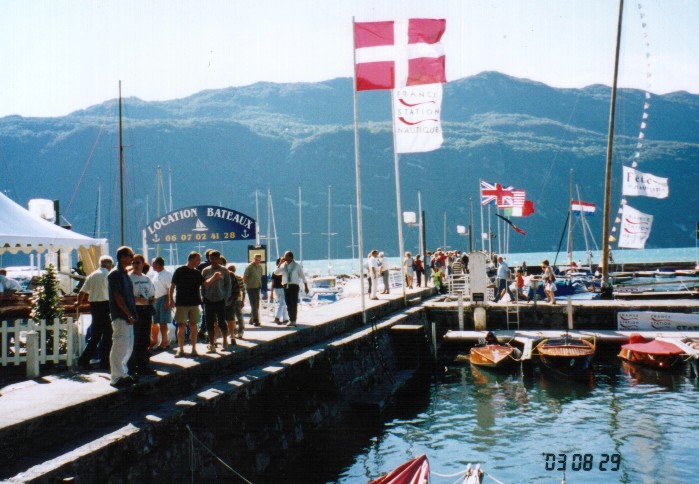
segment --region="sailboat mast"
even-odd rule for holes
[[[121,80],[119,82],[119,149],[120,171],[120,224],[121,232],[120,245],[125,246],[124,227],[124,188],[123,177],[124,161],[122,127],[122,103]]]
[[[303,261],[303,247],[302,243],[303,239],[302,224],[302,190],[300,185],[298,189],[299,207],[299,256],[301,261]]]
[[[97,238],[101,238],[101,180],[99,180],[98,185],[98,190],[97,213],[97,222],[96,233],[95,237]]]
[[[613,80],[612,86],[608,138],[608,143],[606,157],[605,187],[603,223],[602,248],[602,292],[601,297],[606,298],[612,298],[612,289],[609,277],[609,254],[610,250],[609,243],[610,208],[611,202],[611,187],[612,179],[611,175],[614,126],[617,84],[623,13],[623,0],[619,0],[619,7],[617,31]]]
[[[326,234],[328,238],[328,252],[327,256],[328,272],[330,274],[332,273],[331,252],[331,237],[336,234],[331,231],[331,185],[328,185],[328,225],[327,230],[328,230]]]
[[[271,247],[272,249],[271,242],[271,191],[268,186],[267,197],[267,244],[268,250],[271,254]]]
[[[162,186],[162,171],[160,166],[158,164],[157,169],[157,174],[156,181],[157,185],[156,212],[157,217],[159,218],[161,214],[160,209],[161,192]],[[156,244],[156,256],[159,257],[160,255],[160,244]]]
[[[353,207],[350,203],[349,210],[350,219],[351,233],[351,240],[352,258],[354,262],[354,260],[356,256],[355,249],[354,231],[353,212]]]
[[[443,243],[444,249],[446,252],[447,248],[447,233],[446,229],[447,221],[447,214],[446,209],[443,213]]]
[[[581,209],[580,215],[581,223],[583,230],[583,235],[585,244],[585,248],[587,259],[587,266],[591,268],[591,257],[587,235],[587,230],[589,230],[585,216],[585,211]],[[582,200],[580,192],[579,186],[576,185],[577,197],[578,202],[582,205]]]
[[[257,188],[255,191],[255,203],[256,219],[259,223],[256,223],[255,245],[258,246],[260,245],[259,214],[258,192]]]
[[[568,216],[569,220],[568,229],[568,239],[567,243],[568,257],[568,262],[569,270],[572,266],[573,256],[572,229],[573,224],[572,213],[573,191],[573,169],[570,169],[569,180],[569,194],[570,192],[568,207],[569,205],[569,212]]]

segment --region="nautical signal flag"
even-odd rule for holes
[[[514,230],[522,235],[526,236],[526,232],[520,228],[515,225],[509,218],[496,214],[496,216],[502,219],[511,226]]]
[[[596,205],[593,203],[584,202],[576,200],[571,200],[571,209],[574,215],[581,215],[582,212],[586,216],[592,216],[596,211]]]
[[[446,82],[445,69],[445,54],[440,41],[446,26],[446,19],[410,19],[406,20],[371,22],[354,22],[356,91],[369,90],[396,89],[402,87]]]

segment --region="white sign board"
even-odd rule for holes
[[[699,330],[699,314],[693,313],[644,312],[636,311],[626,311],[617,313],[617,324],[618,330],[660,331],[672,330],[687,331]]]

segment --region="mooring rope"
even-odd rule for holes
[[[190,425],[185,425],[190,434],[190,443],[191,447],[190,449],[191,455],[190,464],[192,475],[192,482],[194,482],[194,446],[193,442],[196,441],[207,451],[225,467],[246,483],[251,484],[253,483],[247,479],[229,465],[224,461],[217,455],[199,439],[195,435],[189,426]]]
[[[459,477],[454,483],[462,482],[463,478],[467,477],[467,473],[472,471],[475,472],[476,468],[467,467],[467,468],[461,471],[451,474],[442,474],[434,471],[430,471],[431,475],[442,478],[448,478]],[[488,473],[479,468],[478,470],[483,473],[483,475],[487,477],[493,481],[498,484],[504,484],[504,483]]]

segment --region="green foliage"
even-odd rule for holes
[[[34,302],[31,315],[34,320],[45,320],[47,324],[51,322],[56,318],[61,319],[63,316],[63,311],[60,305],[60,298],[57,275],[53,265],[49,265],[46,269],[45,273],[41,276],[38,288],[38,293]]]

